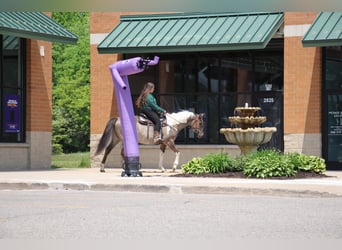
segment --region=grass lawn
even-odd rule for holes
[[[90,166],[90,152],[78,152],[80,153],[60,154],[56,155],[52,154],[52,168],[89,168]]]

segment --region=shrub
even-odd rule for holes
[[[246,156],[242,155],[240,156],[238,156],[234,158],[234,165],[231,170],[228,170],[233,172],[236,171],[243,171],[244,168],[248,158]]]
[[[213,154],[209,154],[204,157],[203,160],[206,161],[209,169],[210,173],[223,173],[227,171],[228,169],[231,170],[234,166],[234,161],[228,154],[221,152],[222,153]]]
[[[294,176],[299,171],[314,172],[320,174],[326,170],[326,167],[324,159],[314,156],[310,156],[297,153],[290,153],[284,154],[279,151],[267,149],[259,151],[246,155],[238,156],[234,158],[223,152],[205,155],[203,158],[199,157],[194,158],[187,163],[182,165],[181,167],[184,173],[192,174],[215,173],[221,173],[239,171],[243,171],[246,177],[266,178],[271,177],[287,177]]]
[[[185,164],[184,163],[181,167],[184,173],[193,174],[199,174],[206,173],[210,173],[210,171],[206,161],[199,157],[195,157],[190,161]]]
[[[248,177],[255,177],[259,178],[274,177],[279,177],[283,176],[287,177],[295,175],[297,172],[294,167],[291,161],[280,152],[273,150],[261,150],[246,156],[247,158],[244,169],[243,168],[244,174]]]
[[[182,165],[181,167],[182,167],[183,172],[192,174],[213,173],[223,173],[229,171],[242,171],[242,165],[233,158],[226,153],[222,152],[214,154],[208,154],[206,155],[202,158],[198,157],[193,159],[187,163]]]
[[[63,152],[63,148],[61,144],[52,143],[52,153],[55,154],[62,154]]]
[[[301,171],[312,172],[316,173],[321,174],[326,171],[326,167],[325,160],[319,157],[315,156],[311,156],[303,154],[297,153],[288,153],[287,155],[289,159],[294,166],[297,171]]]

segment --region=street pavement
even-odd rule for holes
[[[173,193],[186,194],[184,193],[227,194],[233,195],[238,194],[290,196],[335,197],[342,197],[342,171],[326,171],[325,174],[330,177],[322,178],[274,180],[268,179],[240,178],[214,178],[192,177],[175,177],[174,175],[181,172],[181,170],[175,173],[169,171],[163,173],[156,169],[141,169],[142,176],[135,177],[121,176],[123,169],[114,168],[110,169],[107,168],[105,173],[100,173],[99,168],[76,168],[74,169],[29,170],[27,171],[0,171],[0,190],[41,190],[48,189],[61,190],[108,191],[133,192],[150,192]]]

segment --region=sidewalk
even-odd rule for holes
[[[254,179],[218,178],[171,177],[176,173],[167,172],[163,173],[156,169],[141,169],[143,177],[121,177],[122,169],[106,169],[106,173],[100,173],[98,168],[80,168],[78,169],[58,169],[34,171],[12,171],[0,172],[0,190],[42,190],[46,189],[61,190],[117,191],[175,193],[183,194],[190,193],[233,194],[266,195],[289,196],[308,196],[331,197],[342,197],[342,171],[326,171],[325,173],[329,178],[298,179],[284,180]],[[178,174],[182,171],[178,169]]]

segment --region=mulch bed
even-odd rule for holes
[[[212,174],[213,173],[195,174],[187,174],[183,173],[174,175],[171,176],[175,177],[199,177],[208,178],[212,177],[217,178],[244,178],[255,179],[253,178],[255,177],[246,177],[242,171],[240,172],[231,172]],[[298,172],[295,176],[287,177],[268,177],[263,179],[277,179],[281,180],[294,179],[318,178],[324,178],[333,177],[335,176],[329,176],[325,174],[320,174],[308,172]],[[260,178],[255,178],[256,179],[262,179]]]

